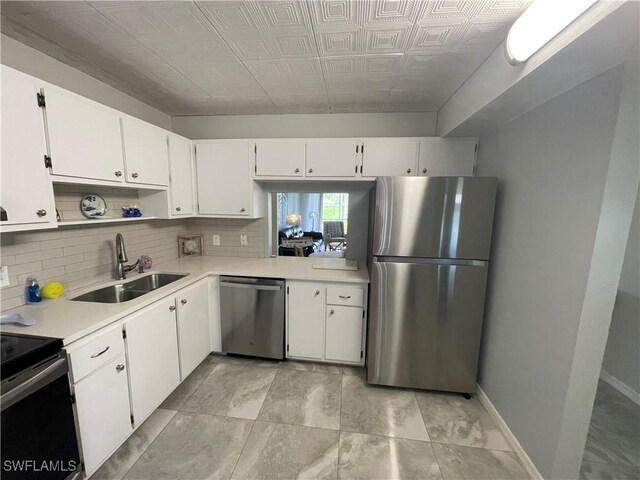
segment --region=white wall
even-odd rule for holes
[[[560,445],[560,437],[566,433],[567,400],[575,367],[574,357],[584,310],[596,242],[606,188],[615,187],[610,170],[611,151],[616,131],[622,70],[618,68],[607,72],[555,98],[543,105],[481,137],[478,175],[499,176],[500,182],[479,376],[480,384],[545,478],[572,478],[557,474],[557,463],[567,445]],[[616,233],[629,227],[632,203],[620,203],[621,221],[614,225]],[[598,373],[594,372],[593,396],[582,399],[589,411],[584,421],[587,426]],[[637,181],[638,172],[628,171],[628,179]],[[615,273],[616,262],[612,260],[610,273]],[[621,239],[616,248],[624,250]],[[615,261],[615,248],[610,253]],[[610,293],[615,296],[615,284]]]
[[[640,387],[640,218],[640,191],[636,201],[633,220],[630,231],[615,305],[612,318],[602,369],[640,396]]]
[[[434,112],[418,113],[326,114],[254,115],[200,116],[184,116],[171,118],[174,132],[192,139],[237,138],[286,138],[357,137],[412,136],[435,136],[437,114]]]
[[[1,63],[45,81],[83,96],[166,129],[171,129],[171,120],[170,116],[80,71],[26,45],[6,35],[0,35]]]

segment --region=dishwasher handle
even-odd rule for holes
[[[259,290],[280,291],[283,287],[279,285],[263,285],[252,283],[244,283],[228,281],[221,281],[219,286],[224,287],[239,288],[246,289]]]

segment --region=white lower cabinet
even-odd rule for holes
[[[175,298],[171,296],[127,317],[122,324],[126,335],[126,344],[132,412],[135,426],[140,425],[180,383],[180,373],[175,308]]]
[[[366,286],[296,281],[287,283],[287,357],[301,359],[360,365],[364,364],[364,346],[366,327]]]
[[[74,385],[78,426],[81,442],[84,466],[87,476],[91,475],[126,439],[132,431],[132,426],[130,416],[129,392],[125,358],[124,354],[120,354],[93,373]]]
[[[207,357],[212,350],[211,341],[211,311],[209,295],[209,283],[207,278],[180,291],[176,297],[177,303],[178,340],[181,380],[183,380]]]
[[[288,282],[287,288],[288,314],[288,333],[287,356],[301,358],[319,360],[323,358],[324,309],[326,288],[324,284],[301,282]]]
[[[363,347],[364,317],[364,309],[361,307],[356,307],[329,305],[326,308],[325,346],[325,359],[329,361],[340,362],[357,363],[362,361],[364,356]]]

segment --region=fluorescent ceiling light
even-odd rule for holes
[[[508,61],[514,65],[525,61],[529,58],[570,24],[598,0],[535,0],[519,18],[513,24],[508,34],[506,42],[506,53]]]

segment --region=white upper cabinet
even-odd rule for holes
[[[420,140],[419,170],[418,174],[422,176],[470,176],[474,175],[474,170],[478,140],[475,138],[453,138],[425,137]]]
[[[252,197],[251,160],[253,145],[245,140],[231,141],[197,142],[195,147],[196,165],[198,215],[247,216],[252,215]]]
[[[55,87],[45,87],[46,114],[49,146],[52,163],[52,173],[56,175],[117,182],[124,182],[124,172],[122,142],[119,115],[114,111],[95,102]]]
[[[364,144],[365,146],[362,163],[362,176],[367,177],[390,176],[411,176],[416,175],[418,162],[419,138],[370,138],[365,140]]]
[[[191,155],[192,145],[190,140],[174,135],[170,135],[169,140],[170,186],[170,192],[171,216],[189,215],[193,214],[193,176]]]
[[[164,186],[169,185],[169,164],[168,137],[166,131],[146,122],[130,117],[123,117],[122,122],[122,129],[126,170],[126,182],[131,183]]]
[[[56,219],[52,184],[45,163],[46,148],[42,113],[37,103],[38,89],[34,78],[2,65],[2,77],[1,112],[2,126],[0,192],[0,205],[7,213],[7,220],[0,223],[4,231],[31,228],[46,228],[55,225]]]
[[[309,177],[355,177],[358,169],[361,163],[361,151],[363,143],[362,139],[344,138],[346,139],[312,139],[306,141],[306,166],[305,175]]]
[[[282,176],[303,177],[305,166],[305,142],[301,139],[270,139],[266,140],[255,140],[256,167],[255,172],[256,176]]]

